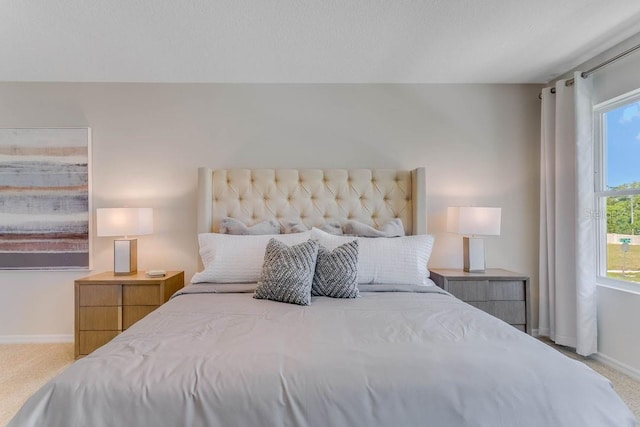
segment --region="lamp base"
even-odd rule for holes
[[[465,237],[463,239],[464,272],[485,272],[485,259],[484,242],[483,238]]]
[[[118,239],[114,241],[114,275],[119,276],[132,275],[137,273],[137,239]]]

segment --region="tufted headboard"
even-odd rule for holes
[[[251,225],[266,220],[275,219],[282,225],[291,220],[300,221],[310,228],[331,221],[343,222],[352,219],[377,227],[394,218],[400,218],[403,222],[406,234],[425,234],[427,229],[425,169],[420,168],[409,171],[401,170],[372,169],[220,169],[198,168],[198,233],[218,231],[220,220],[224,217],[232,217]]]

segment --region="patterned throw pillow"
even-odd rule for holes
[[[360,295],[357,287],[358,269],[358,256],[359,244],[358,240],[354,240],[338,247],[331,251],[321,246],[319,246],[317,259],[312,287],[312,295],[317,296],[325,296],[337,298],[356,298]]]
[[[260,299],[266,299],[275,301],[305,305],[311,305],[311,290],[318,251],[318,243],[312,240],[290,247],[272,237],[268,243],[265,251],[263,269],[253,298]]]

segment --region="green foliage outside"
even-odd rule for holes
[[[640,197],[636,196],[621,196],[617,197],[607,197],[607,232],[610,233],[636,235],[640,235],[640,205]],[[640,189],[640,182],[636,182],[629,184],[624,184],[610,189],[612,190]]]
[[[632,235],[640,235],[640,196],[607,197],[607,232],[610,233]],[[613,278],[640,283],[640,245],[629,245],[629,250],[625,255],[620,244],[607,244],[607,276]],[[624,184],[610,189],[612,190],[640,189],[640,182],[636,182],[629,184]]]

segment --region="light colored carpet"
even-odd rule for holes
[[[73,343],[63,344],[8,344],[0,345],[0,364],[3,368],[0,372],[0,426],[5,426],[26,400],[30,396],[49,380],[73,362]],[[640,383],[596,361],[576,355],[570,349],[554,345],[552,346],[568,356],[581,361],[612,381],[617,392],[640,420]]]
[[[8,344],[0,345],[0,396],[0,426],[5,426],[28,398],[43,385],[74,361],[74,343],[65,343],[63,344]]]

